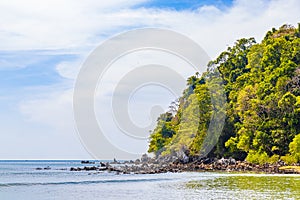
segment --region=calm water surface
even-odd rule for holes
[[[28,200],[59,199],[66,200],[83,199],[87,200],[100,199],[191,199],[264,199],[300,199],[300,175],[275,175],[253,174],[220,173],[200,172],[171,173],[148,175],[118,175],[111,173],[72,172],[64,169],[68,169],[71,167],[86,166],[77,161],[0,161],[0,200],[6,200],[17,199]],[[42,168],[50,166],[51,170],[36,170],[37,166]]]

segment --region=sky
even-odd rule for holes
[[[93,158],[77,131],[73,111],[73,95],[76,79],[82,65],[94,49],[108,39],[120,33],[134,29],[150,27],[155,28],[164,28],[178,32],[192,39],[202,47],[211,59],[215,58],[229,46],[233,45],[237,39],[242,38],[255,37],[257,42],[261,41],[267,31],[287,23],[296,26],[300,18],[300,0],[255,0],[251,1],[241,0],[202,0],[176,0],[172,1],[146,0],[112,0],[107,2],[94,0],[79,1],[63,0],[47,0],[41,1],[33,0],[23,1],[11,0],[0,2],[0,133],[0,159],[89,159]],[[98,122],[102,124],[110,141],[130,154],[119,154],[107,149],[103,149],[103,159],[131,159],[136,158],[147,149],[147,140],[133,142],[128,139],[120,139],[117,133],[116,123],[111,119],[111,107],[105,106],[110,103],[113,91],[117,84],[128,71],[134,66],[160,62],[166,65],[170,65],[185,78],[193,74],[188,64],[175,57],[163,53],[151,52],[135,52],[117,61],[102,79],[95,95],[95,112]],[[154,126],[155,119],[160,112],[167,109],[169,103],[177,97],[171,92],[157,85],[150,87],[142,87],[136,91],[129,101],[129,112],[131,120],[136,124],[143,126],[149,125]],[[99,146],[106,146],[100,142]]]

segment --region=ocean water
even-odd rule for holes
[[[0,161],[0,200],[9,200],[13,199],[22,200],[61,200],[67,200],[82,199],[86,200],[101,199],[141,199],[145,200],[150,199],[248,199],[300,199],[300,175],[277,175],[255,174],[225,173],[201,172],[167,173],[162,174],[136,175],[132,174],[126,175],[119,175],[107,172],[97,173],[82,171],[79,172],[69,171],[70,167],[82,167],[88,165],[79,163],[81,161]],[[37,167],[44,168],[49,166],[51,170],[36,170]]]

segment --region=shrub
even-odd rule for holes
[[[278,162],[280,158],[280,156],[275,154],[269,158],[268,163],[273,164]]]
[[[292,164],[296,163],[296,159],[292,156],[290,154],[286,154],[288,155],[283,156],[282,155],[280,159],[284,161],[285,163],[289,165]]]
[[[300,134],[299,134],[295,136],[293,140],[289,145],[289,151],[291,154],[291,155],[294,159],[295,163],[300,162]]]
[[[252,150],[250,150],[247,157],[246,158],[247,161],[251,163],[260,164],[264,164],[268,162],[269,158],[266,152],[256,152]]]

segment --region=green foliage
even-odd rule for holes
[[[274,163],[281,159],[289,163],[299,162],[300,156],[300,109],[300,30],[288,25],[284,25],[278,29],[273,29],[267,33],[263,41],[257,44],[253,38],[238,40],[233,47],[229,47],[214,60],[208,64],[208,70],[200,77],[199,73],[187,79],[187,86],[178,102],[178,108],[173,114],[167,113],[159,118],[157,125],[150,137],[149,151],[158,154],[167,154],[184,149],[192,156],[197,156],[202,150],[207,133],[211,117],[219,112],[226,112],[227,114],[222,134],[216,147],[210,152],[209,157],[233,157],[239,159],[245,159],[250,162],[261,164],[269,162]],[[211,78],[219,71],[224,83],[227,102],[226,111],[219,107],[210,88],[216,88],[220,81]]]
[[[284,156],[280,156],[282,157],[280,159],[285,162],[285,163],[289,165],[293,164],[297,162],[295,158],[289,154],[288,154]]]
[[[289,145],[289,151],[291,155],[295,160],[295,162],[300,162],[300,134],[299,134],[295,136],[293,140]]]
[[[288,146],[297,132],[299,132],[300,124],[298,108],[299,88],[298,74],[299,66],[299,54],[290,49],[295,49],[299,50],[299,38],[295,35],[295,28],[285,25],[278,30],[274,29],[273,31],[268,33],[266,37],[261,44],[256,44],[251,47],[247,55],[248,63],[245,67],[250,70],[245,72],[234,82],[230,83],[229,101],[232,106],[232,118],[236,128],[235,135],[228,140],[225,144],[233,153],[239,150],[246,152],[248,161],[258,163],[262,161],[261,156],[272,157],[274,155],[282,156],[288,154]],[[253,153],[255,152],[265,152],[263,153]]]
[[[280,159],[280,156],[275,154],[269,158],[268,163],[273,164],[277,163]]]
[[[154,130],[150,137],[150,142],[148,151],[149,153],[152,152],[156,154],[157,155],[161,153],[164,149],[164,148],[170,141],[170,140],[175,133],[176,135],[176,128],[172,123],[172,121],[173,117],[171,113],[167,112],[168,113],[161,114],[157,121],[157,126]]]
[[[269,160],[269,158],[266,152],[256,152],[252,150],[250,150],[246,158],[247,161],[252,163],[259,164],[263,164],[268,162]]]

